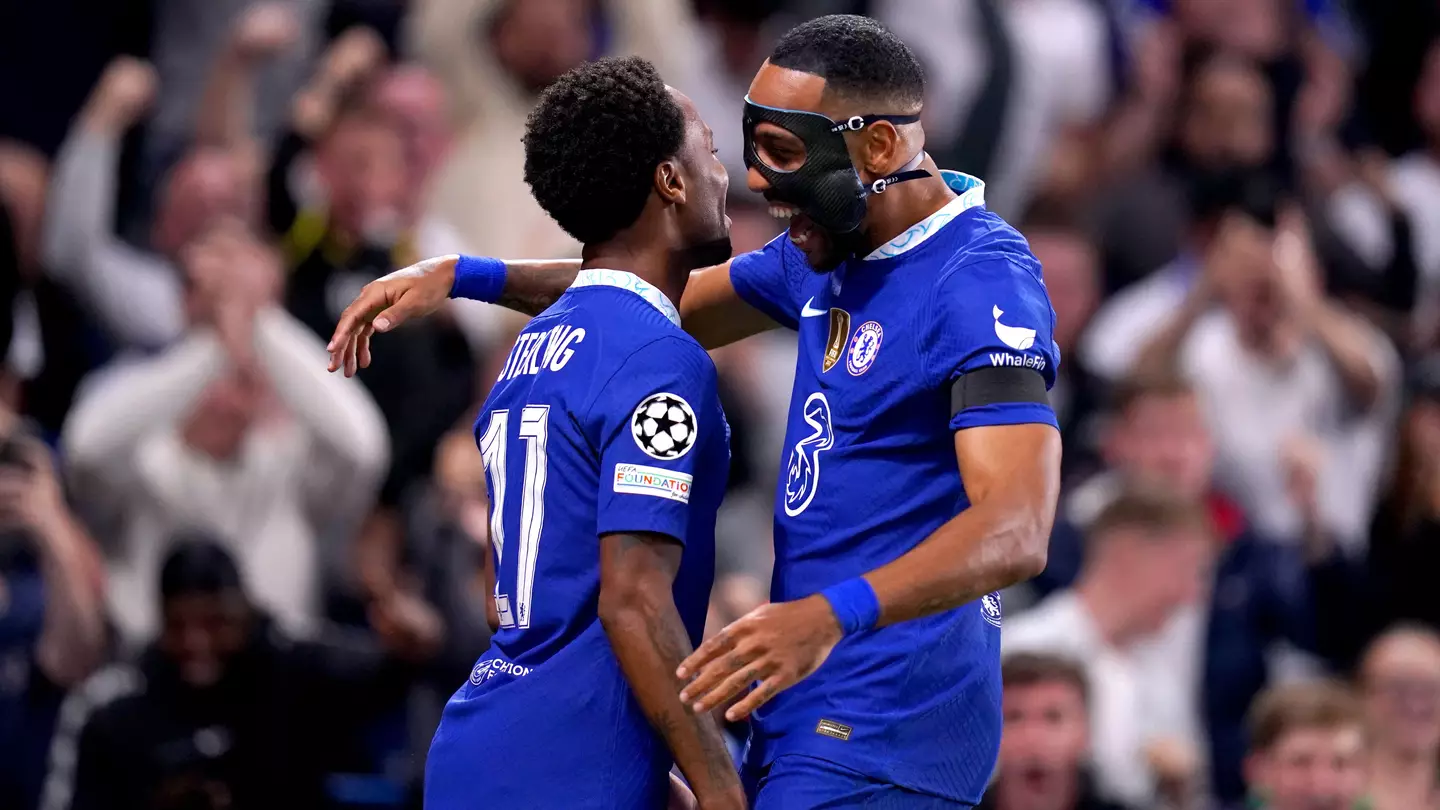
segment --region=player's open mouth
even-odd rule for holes
[[[803,249],[818,232],[814,222],[797,207],[781,203],[771,203],[770,210],[771,215],[778,219],[789,221],[789,233],[792,243]]]

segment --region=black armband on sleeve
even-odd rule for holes
[[[955,380],[951,387],[951,416],[969,408],[995,404],[1014,403],[1049,404],[1045,380],[1038,370],[1023,367],[1002,366],[979,369],[966,373]]]

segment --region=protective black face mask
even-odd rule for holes
[[[924,168],[901,171],[867,185],[863,183],[849,155],[842,133],[856,131],[882,120],[901,125],[919,122],[919,115],[876,114],[852,117],[840,123],[818,113],[774,108],[755,104],[746,96],[745,101],[744,128],[745,160],[747,167],[756,169],[772,188],[776,197],[797,206],[817,224],[839,235],[858,230],[866,212],[866,197],[883,192],[891,184],[931,176]],[[794,170],[779,170],[765,163],[755,145],[754,130],[761,122],[768,122],[793,134],[805,144],[805,162]]]

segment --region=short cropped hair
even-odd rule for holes
[[[203,532],[185,531],[172,537],[160,572],[160,589],[162,601],[168,601],[177,597],[197,594],[212,595],[227,591],[243,589],[238,567],[233,556],[218,540]]]
[[[1088,680],[1082,666],[1073,659],[1055,654],[1035,652],[1019,652],[1004,656],[1001,666],[1002,688],[1006,690],[1049,683],[1060,683],[1074,687],[1079,693],[1083,701],[1088,704],[1089,696]]]
[[[794,27],[780,38],[768,60],[773,65],[820,76],[826,80],[826,91],[847,99],[893,105],[894,109],[876,109],[863,112],[910,112],[919,109],[924,100],[925,86],[924,71],[918,59],[905,42],[874,19],[857,15],[838,14],[823,16]]]
[[[1132,487],[1123,491],[1104,508],[1091,526],[1090,538],[1103,538],[1119,530],[1136,529],[1157,533],[1189,529],[1208,535],[1214,533],[1214,525],[1204,505],[1196,500],[1179,496],[1166,489],[1157,487]]]
[[[684,136],[684,114],[652,63],[634,56],[604,59],[584,64],[564,74],[542,93],[526,124],[524,176],[537,202],[566,232],[585,245],[603,243],[638,221],[652,190],[655,167],[681,150]]]
[[[1295,683],[1272,687],[1261,694],[1251,707],[1249,719],[1250,749],[1257,752],[1269,751],[1290,732],[1306,729],[1333,730],[1351,726],[1363,727],[1361,710],[1353,693],[1342,684],[1332,681],[1318,681],[1307,683]]]
[[[1115,387],[1110,399],[1112,411],[1117,414],[1123,414],[1140,402],[1149,399],[1171,399],[1196,395],[1196,390],[1192,383],[1177,370],[1136,371],[1120,381]]]

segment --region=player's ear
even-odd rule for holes
[[[888,121],[878,121],[867,127],[860,138],[860,153],[857,157],[857,162],[868,175],[881,178],[890,172],[903,147],[903,137],[895,125]]]
[[[661,161],[655,170],[654,181],[655,190],[666,204],[685,205],[687,192],[678,161],[672,160]]]

